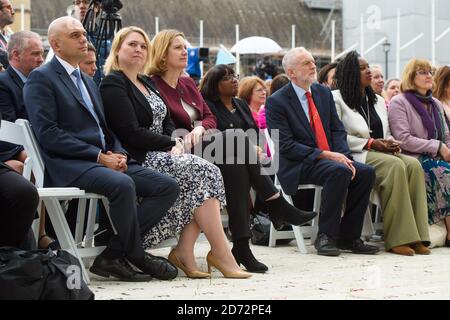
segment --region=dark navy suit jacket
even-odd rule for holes
[[[8,67],[5,72],[0,72],[0,114],[1,112],[4,120],[14,122],[18,119],[28,119],[23,99],[23,90],[24,84],[22,80],[12,67]],[[17,154],[23,150],[24,147],[4,142],[0,142],[0,161],[6,161],[12,159]]]
[[[286,193],[293,195],[297,192],[298,186],[301,182],[301,174],[304,164],[313,164],[323,151],[318,149],[315,135],[307,118],[292,84],[288,84],[277,92],[267,100],[265,111],[269,130],[279,129],[279,141],[275,141],[276,154],[279,158],[279,170],[277,174],[281,184]],[[323,86],[318,84],[313,84],[311,88],[311,93],[322,122],[330,147],[331,151],[343,154],[350,158],[350,150],[347,143],[347,134],[344,127],[337,114],[335,104],[331,91]]]
[[[96,162],[102,147],[99,128],[95,119],[86,106],[79,91],[62,65],[55,57],[48,63],[33,71],[28,78],[24,90],[24,96],[25,104],[33,130],[41,147],[46,168],[45,185],[55,187],[63,187],[68,186],[85,172],[94,167],[102,166]],[[88,90],[105,136],[107,151],[120,152],[125,153],[118,140],[108,128],[106,124],[102,102],[97,86],[88,76],[82,74],[82,79]]]

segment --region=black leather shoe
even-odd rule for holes
[[[365,244],[360,238],[353,240],[338,240],[337,245],[338,248],[345,251],[350,251],[355,254],[371,254],[369,255],[375,254],[379,252],[379,248],[375,246]]]
[[[290,224],[294,225],[299,226],[303,225],[316,217],[318,213],[307,211],[301,210],[291,205],[286,201],[282,195],[280,197],[274,200],[268,201],[266,203],[269,214],[269,217],[272,222],[277,230],[281,230],[286,224]]]
[[[450,240],[446,239],[445,246],[446,247],[450,247]]]
[[[338,256],[340,255],[340,251],[336,246],[336,240],[335,240],[323,233],[319,233],[321,234],[318,234],[317,238],[314,244],[315,247],[318,255],[329,256]]]
[[[135,271],[128,262],[125,258],[107,259],[100,255],[95,259],[93,264],[89,270],[94,274],[107,278],[111,277],[111,276],[121,281],[134,282],[144,282],[149,281],[153,278],[146,274],[140,273]]]
[[[135,266],[145,273],[150,275],[155,278],[161,280],[171,280],[175,278],[178,274],[178,270],[176,266],[172,264],[169,260],[161,257],[154,256],[146,252],[145,251],[144,259],[138,263],[132,262]]]

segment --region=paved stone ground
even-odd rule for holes
[[[300,255],[294,241],[289,245],[272,248],[257,246],[252,247],[256,257],[269,266],[270,271],[265,274],[255,274],[248,280],[225,279],[220,272],[214,270],[212,279],[196,280],[186,278],[183,273],[174,280],[168,282],[155,280],[145,283],[128,283],[105,280],[93,275],[90,287],[96,295],[96,299],[177,300],[226,300],[230,299],[243,300],[283,300],[314,299],[318,300],[335,299],[450,299],[450,248],[434,248],[430,256],[405,257],[383,252],[375,256],[364,256],[345,253],[336,258],[322,257],[316,255],[313,247],[308,247],[309,254]],[[201,242],[196,245],[196,254],[199,266],[206,271],[207,267],[205,258],[209,248],[208,243]],[[170,248],[153,250],[151,253],[167,257]]]

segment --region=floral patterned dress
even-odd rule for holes
[[[208,199],[214,198],[218,200],[222,207],[226,205],[224,185],[222,177],[219,168],[207,161],[201,158],[190,154],[176,155],[172,155],[167,152],[157,151],[147,152],[144,166],[165,174],[175,178],[180,188],[180,195],[172,207],[159,223],[148,231],[143,238],[143,245],[144,249],[151,248],[166,239],[176,236],[193,218],[194,209],[200,207]],[[153,125],[148,129],[155,133],[163,134],[163,122],[167,114],[167,108],[165,104],[158,95],[149,90],[150,96],[146,97],[150,105],[153,112]]]
[[[434,159],[423,154],[419,159],[425,172],[425,180],[426,184],[429,224],[431,225],[436,224],[450,215],[450,163],[439,159]]]

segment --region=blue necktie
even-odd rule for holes
[[[89,110],[92,115],[96,121],[100,132],[100,136],[103,148],[104,150],[106,146],[106,145],[103,131],[100,125],[100,122],[88,93],[86,88],[84,86],[81,77],[80,71],[76,68],[72,73],[72,74],[76,79],[77,86],[81,95],[82,98]]]

